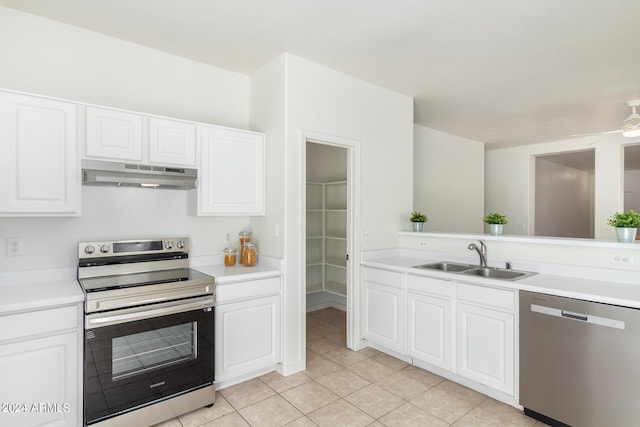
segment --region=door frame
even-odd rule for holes
[[[347,253],[349,257],[347,264],[347,294],[346,298],[347,314],[347,347],[356,351],[364,347],[361,338],[361,311],[360,274],[360,239],[356,238],[360,229],[360,202],[359,198],[360,190],[360,141],[348,138],[313,131],[301,130],[301,176],[306,184],[306,142],[343,148],[347,149]],[[302,229],[300,246],[302,250],[302,260],[306,262],[306,185],[301,185],[301,219]],[[306,274],[302,274],[302,317],[304,324],[302,345],[306,351]]]

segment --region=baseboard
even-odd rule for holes
[[[333,308],[347,312],[346,301],[346,296],[340,295],[329,292],[321,291],[319,292],[310,293],[306,295],[306,311],[309,312],[315,311],[327,308]]]

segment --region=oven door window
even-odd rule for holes
[[[211,385],[214,379],[214,322],[212,309],[202,309],[85,330],[84,390],[85,402],[85,421],[88,425],[168,397]]]
[[[112,338],[112,381],[116,381],[179,363],[191,361],[197,358],[197,322],[186,323],[118,337]]]

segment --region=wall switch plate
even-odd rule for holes
[[[629,265],[633,264],[633,257],[632,255],[620,254],[611,254],[610,257],[610,262],[611,264],[624,265]]]
[[[22,255],[22,239],[16,238],[6,238],[6,256],[11,257],[16,257]]]

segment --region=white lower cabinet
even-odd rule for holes
[[[457,325],[458,373],[483,384],[509,394],[514,394],[515,359],[514,354],[515,347],[514,334],[514,315],[481,307],[464,304],[458,304],[458,311]]]
[[[274,289],[278,289],[278,294],[268,296],[252,297],[248,294],[243,296],[234,289],[235,302],[226,303],[217,301],[215,309],[215,381],[218,389],[243,381],[261,374],[266,370],[272,370],[279,361],[281,352],[281,303],[279,291],[280,283],[280,277],[274,278],[240,282],[222,286],[244,287],[247,291],[268,292]]]
[[[82,424],[82,400],[81,377],[82,361],[80,343],[82,332],[79,305],[14,315],[0,316],[0,328],[4,329],[0,337],[0,371],[2,379],[0,385],[0,424],[10,426],[74,426]],[[46,334],[37,333],[38,330],[48,331]]]
[[[445,369],[451,369],[452,305],[450,300],[409,292],[407,296],[407,308],[408,326],[407,351],[412,357]]]
[[[451,357],[453,332],[452,328],[453,318],[452,306],[453,284],[450,280],[445,280],[408,274],[407,279],[408,292],[407,297],[407,352],[415,359],[426,362],[444,369],[451,369],[452,365]]]
[[[364,324],[364,336],[369,342],[380,345],[395,351],[404,352],[404,342],[403,338],[404,326],[404,298],[403,279],[401,273],[392,272],[370,268],[363,268],[363,302]]]
[[[515,291],[511,290],[480,286],[466,283],[458,283],[457,326],[457,370],[459,374],[495,389],[511,395],[515,395]]]
[[[516,337],[516,291],[489,284],[460,282],[461,281],[391,271],[363,266],[362,272],[363,306],[363,337],[371,343],[410,357],[420,366],[430,365],[451,373],[452,377],[466,378],[485,387],[485,391],[494,390],[513,399],[516,395],[515,385],[516,371],[515,355]]]

